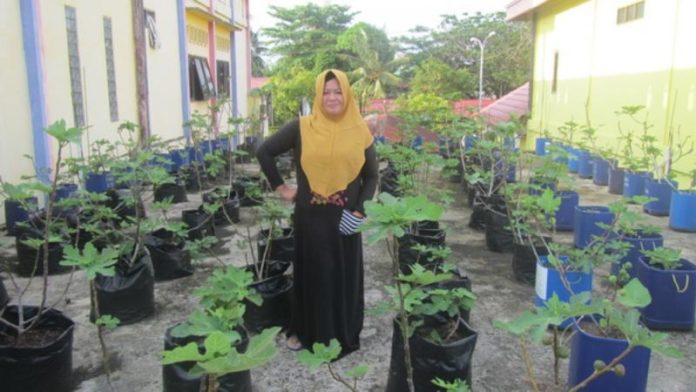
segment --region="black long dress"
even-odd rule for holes
[[[299,119],[291,121],[264,142],[257,151],[257,159],[273,190],[284,182],[275,164],[274,157],[292,149],[297,163],[297,190],[294,226],[295,242],[294,289],[291,322],[288,334],[296,334],[305,348],[316,342],[327,344],[335,337],[342,346],[342,356],[359,349],[359,335],[363,325],[364,305],[364,273],[361,234],[341,235],[338,228],[343,208],[364,213],[363,202],[372,198],[376,188],[378,177],[378,166],[373,145],[365,149],[365,163],[359,175],[342,194],[345,206],[328,203],[319,205],[313,198],[307,178],[300,165],[301,147]]]

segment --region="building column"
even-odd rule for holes
[[[182,113],[183,134],[188,143],[191,141],[191,130],[188,124],[190,120],[190,88],[189,84],[187,38],[186,27],[185,0],[177,0],[178,36],[179,50],[180,72],[181,105]]]
[[[25,59],[30,104],[35,168],[37,177],[41,182],[48,182],[50,178],[49,173],[51,169],[51,157],[49,141],[44,129],[47,125],[44,67],[44,57],[41,48],[41,34],[40,6],[38,0],[20,0],[20,9],[22,24],[22,35]]]
[[[215,108],[217,101],[218,82],[217,79],[217,66],[216,62],[217,58],[216,39],[216,23],[213,18],[215,14],[215,0],[209,0],[209,11],[211,18],[208,23],[208,45],[209,51],[208,56],[208,60],[211,78],[215,87],[215,91],[216,95],[211,98],[211,106]],[[219,120],[220,116],[218,111],[216,111],[211,113],[212,117],[212,126],[214,135],[217,136],[219,129]]]
[[[149,95],[147,73],[146,39],[145,34],[145,14],[143,0],[132,0],[132,9],[134,41],[135,48],[136,86],[136,102],[138,114],[138,121],[140,126],[139,141],[142,146],[149,138],[150,134]]]
[[[237,72],[238,72],[236,51],[237,49],[236,34],[236,30],[230,30],[230,63],[231,67],[230,74],[230,101],[233,117],[240,117],[238,101],[238,81]],[[233,140],[232,147],[235,148],[240,144],[239,137],[239,125],[237,125]],[[233,23],[235,22],[236,18],[235,19],[234,0],[230,1],[231,13],[231,18]]]

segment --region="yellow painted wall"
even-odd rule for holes
[[[593,126],[598,129],[600,144],[615,145],[618,132],[616,111],[627,105],[644,105],[648,113],[648,121],[655,126],[651,131],[662,143],[666,142],[670,129],[696,137],[696,53],[690,40],[696,33],[692,18],[696,13],[696,2],[685,0],[646,1],[643,19],[616,25],[616,9],[635,2],[622,0],[576,0],[553,3],[538,10],[536,26],[532,115],[528,124],[532,137],[525,140],[525,147],[531,148],[534,138],[541,133],[547,132],[553,135],[562,124],[570,120],[584,124],[587,113]],[[696,153],[688,159],[678,162],[674,168],[684,171],[690,170],[696,162]],[[555,52],[559,53],[557,92],[551,92]]]
[[[73,6],[76,10],[77,26],[85,108],[85,123],[90,127],[84,142],[89,143],[97,139],[113,139],[117,137],[116,130],[121,121],[137,121],[137,110],[135,102],[135,77],[134,48],[132,26],[132,14],[130,2],[107,2],[87,0],[41,0],[41,9],[43,16],[45,38],[45,56],[48,86],[47,99],[49,123],[61,118],[73,125],[73,117],[65,22],[65,6]],[[111,17],[118,103],[119,121],[114,122],[110,120],[103,27],[103,16]]]
[[[161,45],[158,49],[151,48],[147,42],[147,58],[151,134],[156,135],[165,140],[175,139],[183,136],[183,120],[181,103],[182,95],[180,84],[179,33],[176,2],[164,2],[157,0],[146,0],[144,4],[146,10],[154,12]]]
[[[0,82],[3,92],[0,96],[0,133],[4,141],[0,144],[0,175],[3,181],[14,183],[19,182],[22,175],[35,173],[33,167],[28,159],[23,158],[23,154],[34,156],[31,117],[22,37],[20,9],[18,1],[0,1],[0,25],[2,29],[0,36],[0,62],[3,68],[0,74]],[[4,208],[0,208],[0,222],[4,222]],[[0,196],[0,204],[5,200]]]

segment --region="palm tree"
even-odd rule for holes
[[[360,33],[354,43],[354,46],[351,51],[342,53],[341,56],[349,62],[354,68],[348,73],[353,83],[353,88],[355,93],[358,98],[358,103],[362,112],[364,112],[366,105],[371,99],[378,98],[385,98],[390,87],[398,86],[401,81],[399,77],[394,74],[394,70],[404,61],[393,59],[387,62],[382,61],[377,50],[370,47],[367,34],[364,30],[360,30]]]

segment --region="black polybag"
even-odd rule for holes
[[[163,385],[163,392],[200,392],[201,376],[191,376],[187,373],[193,366],[195,362],[182,362],[168,365],[163,365],[162,369]],[[222,377],[218,378],[219,385],[218,392],[252,392],[251,374],[249,370],[240,372],[228,374]],[[180,338],[171,336],[171,331],[175,326],[167,329],[164,342],[164,349],[169,350],[186,345],[191,342],[197,342],[199,346],[199,351],[202,352],[204,337],[191,336]],[[248,339],[246,331],[241,328],[236,330],[242,335],[242,339],[236,346],[237,352],[242,352],[247,349]]]
[[[10,300],[10,298],[5,287],[2,277],[0,277],[0,308],[3,308]]]
[[[466,381],[471,387],[471,371],[472,359],[478,334],[464,321],[461,321],[457,330],[465,337],[455,342],[443,344],[437,344],[420,337],[416,331],[409,340],[414,381],[415,392],[437,392],[441,390],[431,382],[436,378],[451,381],[458,379]],[[408,390],[403,342],[400,329],[395,319],[393,326],[392,349],[386,392],[402,392]],[[426,325],[439,322],[436,318],[426,318]]]
[[[220,203],[220,207],[214,212],[214,225],[223,225],[240,222],[240,207],[241,205],[239,197],[236,191],[230,191],[226,197],[220,194],[218,189],[203,194],[202,197],[203,202],[210,204],[216,203]]]
[[[16,245],[16,252],[18,261],[16,269],[17,274],[22,277],[35,276],[39,276],[43,274],[43,263],[44,247],[42,243],[38,249],[26,245],[23,241],[30,239],[39,239],[43,238],[43,233],[34,228],[19,229],[20,233],[15,237]],[[58,242],[49,242],[48,247],[48,275],[57,274],[69,271],[70,267],[60,265],[63,255],[63,245]]]
[[[99,275],[94,280],[99,310],[99,315],[110,315],[120,320],[120,325],[132,324],[153,315],[155,310],[154,291],[154,276],[150,257],[144,252],[134,262],[131,266],[120,259],[116,266],[116,272],[114,277]],[[90,313],[90,321],[94,322],[96,318],[93,302]]]
[[[154,202],[160,202],[170,197],[171,203],[180,203],[188,201],[187,197],[185,184],[180,181],[175,182],[177,183],[166,183],[161,185],[154,188]]]
[[[486,210],[485,236],[487,249],[499,253],[512,252],[514,239],[512,231],[509,227],[510,223],[505,211],[496,210]]]
[[[59,311],[52,309],[44,309],[45,312],[33,328],[43,328],[60,329],[60,335],[54,341],[39,347],[17,347],[13,345],[0,345],[0,385],[3,392],[51,391],[56,392],[67,392],[73,390],[72,379],[72,353],[74,322],[65,316]],[[14,325],[18,322],[19,308],[13,305],[6,308],[1,317]],[[25,319],[36,315],[39,307],[33,306],[23,306]],[[4,324],[0,322],[0,333],[15,336],[14,331]]]
[[[215,236],[214,218],[206,212],[199,209],[195,210],[182,210],[182,219],[189,229],[188,234],[188,238],[191,240],[199,240],[209,236]]]
[[[292,228],[282,228],[282,234],[270,240],[270,247],[266,256],[266,260],[271,260],[294,261],[295,257],[295,242]],[[263,260],[267,245],[269,243],[268,239],[269,229],[262,229],[257,236],[257,260]]]
[[[428,255],[411,248],[417,244],[433,247],[439,247],[444,245],[446,235],[445,231],[437,226],[437,222],[422,222],[413,227],[409,228],[403,236],[399,240],[398,254],[401,273],[406,274],[410,272],[409,266],[415,264],[419,264],[431,270],[442,264],[444,261],[440,259],[432,260],[428,260]]]
[[[257,292],[263,299],[262,305],[258,306],[247,300],[244,301],[246,308],[244,319],[245,326],[252,332],[259,332],[266,328],[274,326],[279,326],[284,329],[289,326],[290,320],[291,297],[293,282],[290,276],[286,275],[276,275],[250,284],[249,287]]]
[[[150,254],[154,270],[155,279],[160,281],[180,278],[193,274],[193,268],[191,264],[191,257],[188,251],[184,249],[185,245],[184,241],[179,239],[175,239],[173,233],[165,229],[160,229],[148,234],[144,238],[144,243]]]
[[[515,242],[513,246],[512,268],[515,279],[520,282],[530,285],[534,285],[535,283],[536,274],[537,254],[540,256],[548,254],[548,248],[542,245],[535,245],[536,254],[529,243],[521,244]]]

